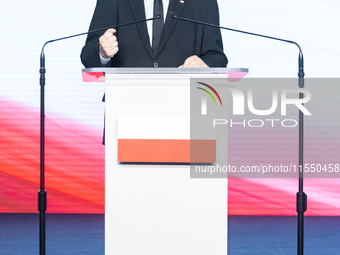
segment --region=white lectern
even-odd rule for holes
[[[227,255],[227,179],[190,179],[187,144],[190,139],[190,78],[226,78],[234,80],[240,79],[247,74],[248,69],[236,68],[183,69],[173,68],[95,68],[83,70],[83,81],[106,81],[105,188],[105,254],[134,255],[138,254],[157,255],[192,254],[197,255],[216,254]]]

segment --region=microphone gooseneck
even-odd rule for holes
[[[280,41],[293,44],[297,46],[299,50],[299,71],[298,76],[300,77],[304,77],[303,64],[303,55],[301,47],[299,44],[293,41],[274,37],[255,33],[251,32],[244,31],[230,28],[221,26],[214,24],[209,23],[190,19],[182,17],[177,16],[174,12],[170,11],[170,16],[171,14],[172,18],[180,20],[189,22],[203,25],[217,28],[235,32],[251,35],[264,38]]]

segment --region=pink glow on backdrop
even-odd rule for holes
[[[51,118],[49,114],[46,119],[46,146],[45,153],[46,189],[48,193],[48,213],[104,213],[104,147],[101,143],[102,132],[83,125],[78,124],[73,121],[60,118]],[[39,189],[40,157],[40,119],[39,111],[1,98],[0,103],[1,146],[0,165],[0,181],[1,185],[0,194],[0,212],[37,212],[37,193]]]
[[[101,143],[102,131],[61,117],[48,114],[46,120],[46,187],[48,194],[48,213],[104,213],[104,147]],[[39,110],[0,97],[0,112],[1,138],[0,151],[0,212],[31,213],[37,213],[37,193],[39,189],[39,150],[40,146],[39,129]],[[295,208],[295,196],[298,186],[296,179],[266,179],[262,178],[242,179],[229,178],[229,215],[296,215]],[[236,130],[230,130],[229,141],[229,163],[236,165],[249,165],[264,162],[274,164],[296,162],[297,134],[295,130],[280,132],[280,136],[271,129],[266,129],[247,132]],[[305,179],[305,189],[308,196],[308,210],[306,215],[340,215],[340,190],[337,179]],[[306,153],[306,162],[329,163],[329,160],[335,157],[340,145],[330,139],[319,138],[316,132],[306,131]],[[318,150],[314,149],[316,144],[321,151],[336,151],[326,156]]]

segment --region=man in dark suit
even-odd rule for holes
[[[179,20],[173,18],[171,12],[183,17],[215,24],[219,24],[219,14],[217,0],[163,0],[166,5],[165,12],[167,14],[162,17],[165,21],[160,38],[159,44],[156,51],[152,49],[152,40],[150,34],[150,25],[144,22],[115,29],[110,29],[105,32],[92,33],[87,36],[86,45],[82,48],[81,59],[85,67],[100,67],[104,66],[119,67],[185,67],[189,68],[194,67],[226,67],[228,61],[223,51],[223,47],[221,35],[219,29]],[[148,15],[148,0],[98,0],[89,30],[91,30],[146,19],[154,14]]]

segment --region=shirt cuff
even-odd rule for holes
[[[108,63],[109,65],[109,63],[111,60],[111,58],[106,58],[102,57],[100,53],[99,52],[100,60],[103,66],[106,66]]]

